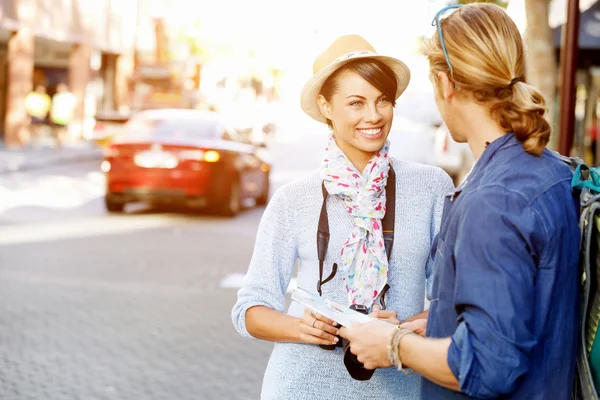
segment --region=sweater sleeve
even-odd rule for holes
[[[427,299],[431,301],[432,293],[432,287],[434,271],[434,264],[433,255],[435,250],[434,243],[436,237],[440,229],[446,195],[450,193],[454,190],[454,185],[450,177],[444,172],[444,171],[440,170],[436,178],[435,193],[435,200],[432,215],[432,222],[430,240],[430,246],[432,250],[428,259],[425,270],[426,272],[426,293]]]
[[[293,206],[284,190],[280,188],[270,201],[261,219],[259,226],[253,254],[250,263],[242,288],[238,292],[237,301],[232,310],[232,318],[235,329],[243,336],[251,337],[247,330],[245,318],[247,310],[255,306],[265,306],[283,313],[285,302],[285,294],[292,276],[293,270],[297,257],[297,243],[296,238],[292,231],[294,224],[290,216]]]

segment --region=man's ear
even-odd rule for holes
[[[318,95],[317,99],[317,103],[320,111],[321,113],[325,118],[330,119],[331,113],[331,108],[329,104],[323,95]]]
[[[442,96],[446,102],[451,102],[454,97],[455,97],[455,93],[454,82],[449,79],[448,75],[444,72],[438,72],[437,75],[438,81],[440,85],[441,93]]]

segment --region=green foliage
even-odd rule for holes
[[[459,0],[457,4],[465,4],[478,2],[481,3],[493,3],[504,8],[508,6],[510,0],[504,0],[506,1],[500,0]]]

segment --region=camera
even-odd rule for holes
[[[343,362],[352,378],[362,381],[369,380],[372,376],[375,370],[368,370],[364,368],[363,364],[359,362],[356,356],[350,350],[350,342],[338,336],[342,340],[336,345],[320,345],[321,348],[327,350],[333,350],[337,347],[343,347]],[[367,315],[370,312],[366,306],[362,305],[353,304],[349,308],[363,314]]]
[[[374,370],[369,370],[365,369],[363,364],[358,361],[357,356],[350,352],[350,342],[345,339],[342,339],[342,344],[344,356],[343,358],[345,366],[352,378],[356,380],[363,381],[369,380],[372,376],[374,374]],[[352,304],[349,308],[363,314],[368,314],[368,308],[363,305]]]

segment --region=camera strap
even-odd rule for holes
[[[320,296],[322,296],[322,285],[328,282],[336,276],[338,266],[334,262],[331,274],[324,280],[323,279],[325,257],[327,252],[330,236],[326,203],[328,195],[324,182],[322,183],[323,201],[318,224],[317,239],[317,248],[319,263],[319,280],[317,284],[317,290]],[[396,190],[396,177],[394,169],[390,164],[386,186],[386,212],[382,221],[384,241],[387,257],[389,262],[393,245],[394,237],[395,212]],[[378,296],[382,309],[385,309],[385,303],[384,299],[385,295],[389,289],[389,285],[387,283]]]

